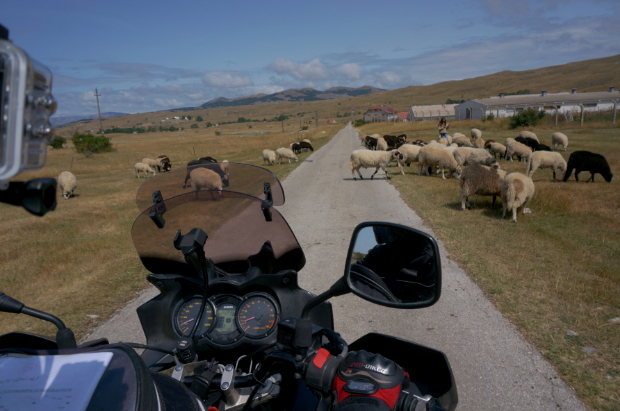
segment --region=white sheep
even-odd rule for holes
[[[380,168],[386,173],[386,179],[391,179],[387,171],[387,165],[393,160],[403,160],[403,154],[398,150],[387,151],[356,150],[351,153],[350,162],[350,168],[354,179],[356,181],[355,170],[363,181],[363,177],[358,169],[363,168],[376,168],[375,172],[371,175],[371,181]]]
[[[402,168],[402,164],[405,163],[409,164],[418,161],[418,156],[419,152],[422,147],[415,145],[407,144],[403,144],[399,149],[404,159],[398,159],[398,164],[400,168],[401,174],[403,175],[405,174]]]
[[[526,175],[531,178],[533,174],[537,169],[552,168],[553,170],[553,180],[556,180],[556,171],[559,170],[563,173],[562,179],[567,169],[567,163],[562,156],[562,155],[556,152],[540,151],[536,151],[529,156],[526,171]]]
[[[568,146],[568,138],[565,134],[558,132],[556,132],[552,134],[552,136],[551,141],[553,150],[555,150],[559,145],[561,143],[565,152]]]
[[[467,137],[463,134],[458,132],[455,132],[452,136],[453,139],[457,137]]]
[[[452,136],[448,135],[446,137],[448,141],[448,145],[451,145],[452,143]]]
[[[219,174],[212,170],[205,168],[200,167],[194,169],[190,171],[190,182],[192,191],[197,192],[201,190],[213,190],[218,191],[219,197],[222,197],[222,191],[223,185],[222,180]],[[212,198],[215,199],[216,198],[212,192]],[[196,197],[198,197],[198,193],[196,193]]]
[[[497,196],[501,196],[501,189],[503,181],[507,174],[505,171],[482,165],[474,164],[463,169],[460,180],[461,194],[461,202],[462,210],[470,207],[468,197],[475,194],[483,196],[493,196],[492,207],[494,207]]]
[[[505,159],[507,161],[509,157],[511,162],[513,161],[512,156],[515,155],[521,158],[522,161],[527,161],[527,159],[532,153],[531,148],[523,144],[518,142],[512,138],[507,138],[505,142],[506,151],[506,155]]]
[[[428,177],[429,176],[428,167],[437,167],[442,170],[442,178],[445,179],[444,170],[449,169],[449,176],[450,178],[454,172],[456,174],[456,178],[459,178],[461,172],[461,168],[457,163],[453,155],[443,148],[432,146],[430,144],[420,149],[418,156],[418,175],[421,175],[421,170],[425,170]]]
[[[154,171],[157,167],[157,161],[153,159],[147,158],[145,158],[140,162],[149,165]]]
[[[264,149],[262,153],[263,158],[264,162],[270,165],[274,165],[276,160],[276,153],[273,151],[268,149]]]
[[[476,139],[481,138],[482,134],[482,133],[479,129],[473,128],[471,130],[471,137],[472,139]]]
[[[60,173],[57,180],[58,184],[62,191],[62,195],[65,199],[69,199],[73,195],[73,191],[77,188],[77,180],[74,174],[69,171],[65,171]]]
[[[276,151],[276,157],[280,165],[282,162],[282,158],[288,159],[289,165],[292,159],[296,162],[299,161],[295,155],[292,150],[285,148],[281,147],[283,148],[278,148]]]
[[[500,154],[500,158],[505,156],[506,152],[506,147],[500,143],[494,142],[492,142],[488,144],[488,149],[495,159],[496,154]]]
[[[456,149],[452,153],[454,158],[459,166],[464,166],[472,164],[483,164],[489,166],[496,164],[497,162],[493,156],[487,151],[483,149],[477,148],[473,148],[461,147]]]
[[[522,214],[531,213],[531,210],[525,207],[532,198],[535,192],[535,186],[532,179],[521,173],[512,173],[506,176],[502,184],[501,194],[501,198],[503,209],[502,219],[505,218],[506,212],[512,210],[513,216],[512,221],[516,223],[517,221],[517,211],[518,207],[522,207]]]
[[[387,151],[388,147],[386,140],[380,137],[377,141],[376,150],[381,151]]]
[[[440,147],[439,148],[445,147],[444,145],[435,140],[432,140],[426,145],[430,146]]]
[[[458,145],[460,147],[469,147],[473,148],[474,147],[471,142],[469,138],[465,136],[460,137],[462,136],[454,137],[454,135],[452,141]]]
[[[446,148],[449,144],[448,140],[446,139],[448,138],[441,137],[438,141],[442,146],[446,146]]]
[[[538,138],[535,133],[528,131],[521,131],[519,135],[519,137],[526,138],[531,138],[535,139],[539,144],[540,142]]]
[[[457,145],[459,144],[453,143],[448,147],[452,147],[456,148],[459,146]]]
[[[485,142],[481,137],[479,137],[475,139],[473,144],[475,148],[484,148]]]
[[[148,178],[148,174],[151,173],[155,176],[155,172],[149,165],[145,163],[139,162],[134,165],[134,169],[136,177],[136,178],[140,178],[139,174],[140,172],[144,172],[145,174],[145,178]]]

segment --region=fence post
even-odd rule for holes
[[[613,103],[613,110],[612,125],[615,125],[616,119],[616,115],[617,101],[614,100]]]
[[[579,105],[581,108],[581,127],[583,127],[584,120],[585,114],[585,108],[583,104],[581,103],[579,103]]]
[[[555,127],[559,126],[558,125],[558,118],[559,106],[555,106],[556,111],[555,112]]]

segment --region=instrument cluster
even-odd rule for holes
[[[207,338],[216,345],[222,345],[233,344],[242,338],[259,339],[265,338],[273,332],[279,319],[279,307],[271,296],[265,293],[249,293],[241,297],[234,295],[218,295],[210,297],[203,308],[202,297],[198,295],[187,297],[179,303],[175,310],[173,320],[175,329],[178,334],[185,337],[189,336],[196,322],[198,315],[202,309],[202,316],[195,334],[199,339]]]

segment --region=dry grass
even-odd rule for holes
[[[260,136],[215,136],[212,129],[189,130],[175,133],[127,134],[111,135],[116,151],[87,158],[69,149],[49,151],[47,165],[41,170],[20,175],[20,180],[46,176],[56,177],[62,171],[71,169],[78,179],[77,197],[66,200],[58,195],[58,208],[42,218],[31,216],[22,208],[0,205],[0,267],[0,290],[31,306],[57,315],[72,329],[79,338],[107,318],[148,284],[144,279],[147,272],[142,266],[133,246],[130,229],[139,212],[135,203],[136,192],[143,179],[135,179],[133,165],[146,157],[156,157],[161,153],[169,154],[174,168],[184,165],[196,156],[212,156],[218,159],[259,165],[263,163],[261,151],[268,147],[274,149],[308,137],[316,148],[322,147],[340,128],[332,126],[320,128],[302,135],[276,133]],[[0,334],[17,330],[49,335],[55,335],[55,328],[42,321],[10,314],[0,314]],[[277,165],[266,167],[282,179],[312,153],[298,155],[299,163]]]
[[[595,184],[585,182],[590,173],[581,173],[581,182],[576,183],[573,176],[567,183],[553,182],[551,170],[539,170],[533,175],[537,193],[529,205],[533,214],[519,215],[517,225],[501,218],[501,206],[491,209],[491,197],[470,196],[471,210],[461,211],[458,181],[417,175],[417,164],[406,169],[406,176],[394,175],[392,181],[403,197],[432,227],[450,252],[450,256],[474,278],[498,308],[518,326],[523,335],[539,349],[591,409],[620,410],[620,324],[608,321],[620,315],[620,148],[618,128],[563,129],[569,140],[568,152],[559,151],[566,158],[574,150],[587,150],[604,154],[616,177],[608,184],[597,174]],[[367,125],[362,128],[364,134],[406,132],[409,138],[420,138],[427,141],[437,135],[434,122],[393,125]],[[482,137],[501,142],[516,135],[516,131],[504,131],[501,123],[474,123],[480,128],[487,125]],[[525,172],[526,163],[500,161],[501,167],[510,172]],[[542,143],[549,145],[553,129],[534,129]],[[453,123],[450,131],[469,135],[470,122]],[[592,347],[597,350],[594,355],[587,355],[580,347]],[[566,330],[574,330],[579,336],[567,337]]]

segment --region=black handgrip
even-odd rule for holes
[[[5,312],[19,314],[22,310],[25,305],[17,300],[1,292],[0,293],[0,311]]]

